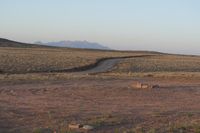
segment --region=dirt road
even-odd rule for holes
[[[135,56],[119,57],[109,58],[101,59],[94,64],[92,64],[90,65],[77,68],[74,68],[66,70],[59,70],[56,72],[75,72],[83,74],[88,74],[97,73],[106,72],[110,70],[117,64],[121,61],[125,59],[132,58],[136,58],[145,57],[156,56],[154,55],[137,55],[139,56]]]
[[[80,73],[84,74],[88,74],[97,73],[106,72],[113,68],[114,66],[122,60],[125,60],[120,58],[118,59],[110,59],[100,62],[99,65],[98,65],[95,67],[88,70],[83,71],[83,72]]]

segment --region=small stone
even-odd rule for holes
[[[89,125],[84,125],[82,128],[86,130],[90,130],[94,129],[94,127]]]
[[[140,82],[136,82],[132,84],[132,87],[137,88],[141,88],[141,83]]]
[[[79,124],[70,124],[67,126],[71,129],[78,129],[83,127],[83,125]]]
[[[131,85],[133,88],[142,89],[146,89],[159,88],[159,85],[157,85],[145,84],[140,82],[136,82]]]
[[[151,86],[147,84],[142,84],[141,87],[143,89],[147,89],[151,88]]]

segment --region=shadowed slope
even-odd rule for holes
[[[6,39],[0,38],[0,47],[15,47],[26,48],[41,47],[50,47],[48,46],[34,44],[30,44],[24,43],[13,41]]]

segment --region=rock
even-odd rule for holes
[[[15,96],[15,91],[14,90],[10,90],[10,95]]]
[[[94,127],[89,125],[84,125],[82,128],[86,130],[90,130],[94,129]]]
[[[143,85],[139,82],[135,82],[137,83],[133,83],[131,86],[134,88],[141,88],[141,85]]]
[[[142,89],[146,89],[159,88],[159,85],[154,85],[141,83],[140,82],[136,82],[131,85],[133,88]]]
[[[141,84],[141,88],[143,89],[147,89],[151,88],[151,86],[147,84]]]
[[[79,129],[83,127],[83,125],[79,124],[70,124],[68,125],[69,129]]]

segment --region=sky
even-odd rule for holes
[[[189,54],[195,54],[200,55],[200,0],[0,0],[0,38],[5,38],[25,42],[45,41],[76,40],[86,40],[92,42],[97,42],[114,49],[129,50],[149,50],[172,53]]]

